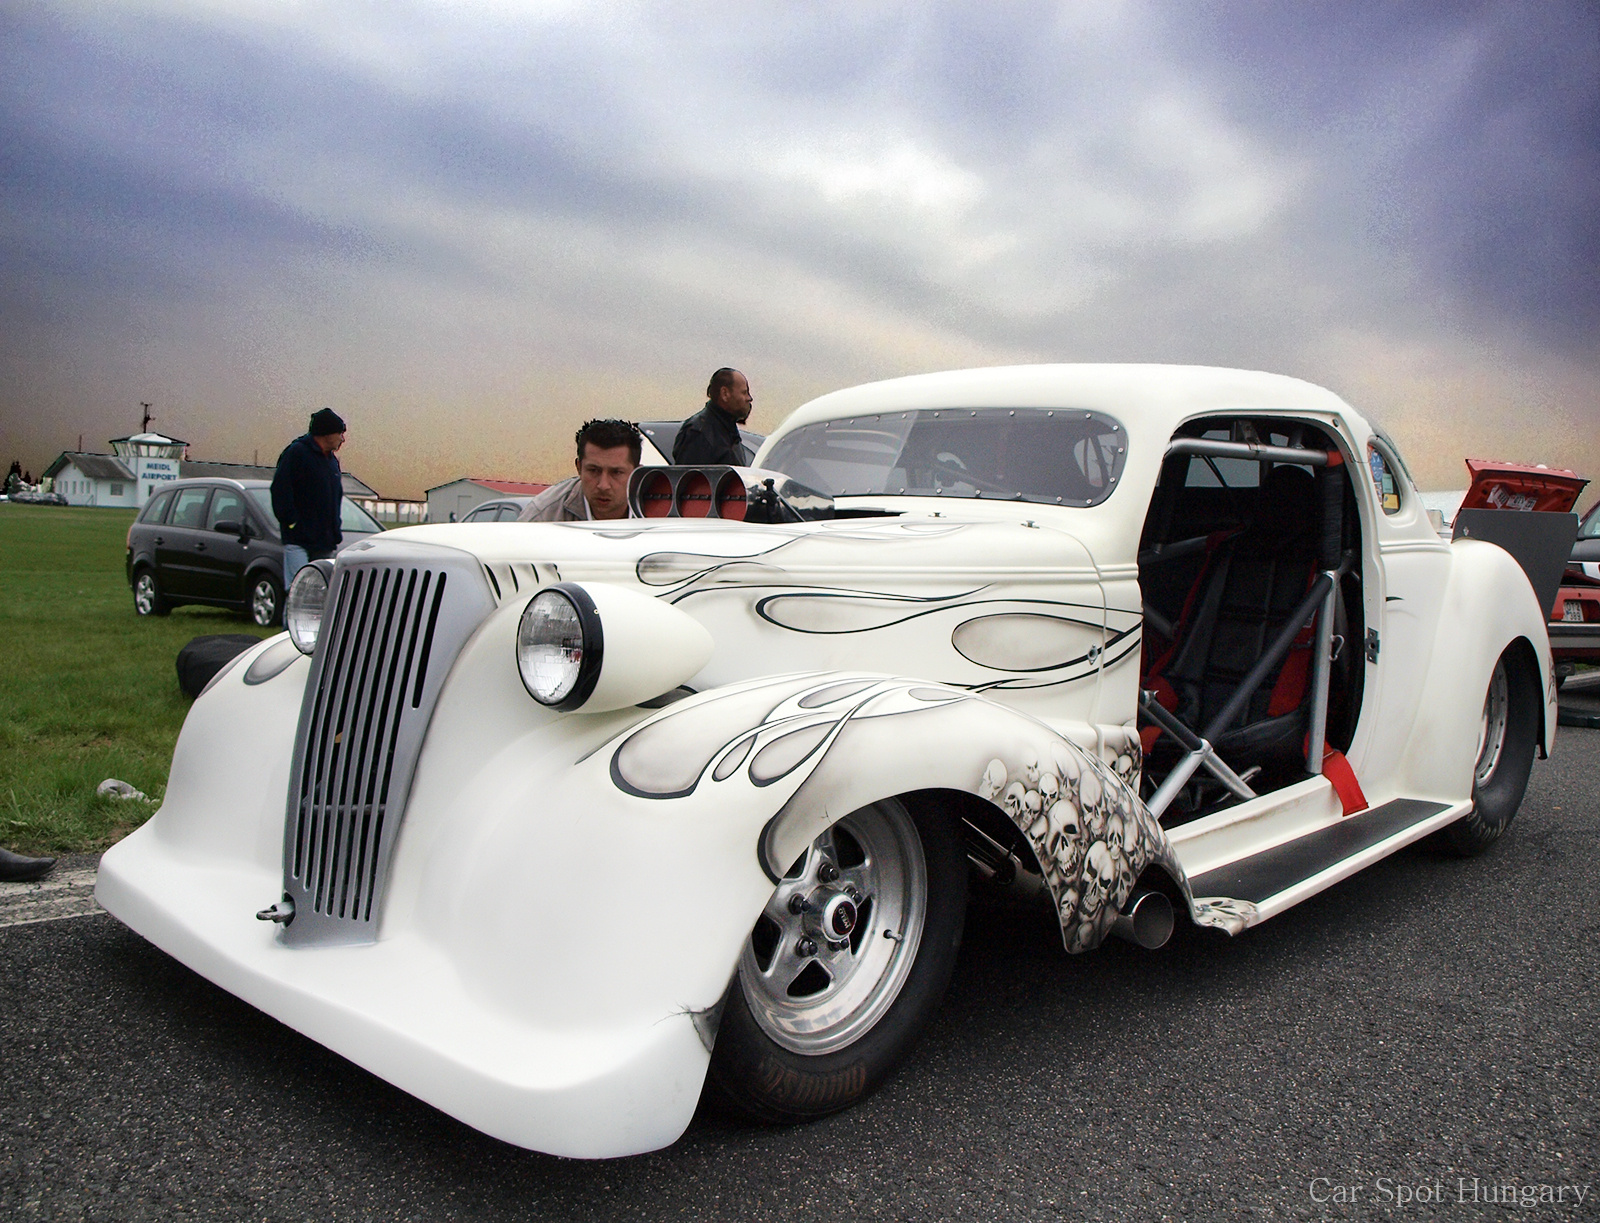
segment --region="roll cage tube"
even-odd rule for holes
[[[1140,691],[1140,707],[1147,717],[1173,735],[1188,751],[1146,804],[1158,818],[1197,769],[1204,766],[1242,799],[1257,797],[1247,784],[1218,758],[1211,743],[1228,730],[1256,691],[1287,653],[1298,633],[1321,611],[1324,625],[1330,625],[1332,601],[1339,580],[1349,571],[1355,557],[1349,553],[1337,568],[1319,573],[1307,594],[1280,630],[1269,649],[1260,656],[1224,706],[1200,735],[1193,734],[1177,717],[1159,705],[1153,692]],[[1314,667],[1310,741],[1317,750],[1316,761],[1308,759],[1308,772],[1320,772],[1321,748],[1325,735],[1328,671],[1324,664]],[[1318,634],[1326,649],[1331,649],[1331,639],[1326,632]]]
[[[1331,460],[1327,451],[1201,438],[1178,437],[1171,440],[1165,453],[1168,458],[1181,455],[1193,455],[1321,466],[1328,466]]]
[[[1321,491],[1319,552],[1323,569],[1267,650],[1256,661],[1224,706],[1199,735],[1157,702],[1156,693],[1142,689],[1138,700],[1142,716],[1172,736],[1186,751],[1149,800],[1146,807],[1159,818],[1196,771],[1203,767],[1239,797],[1246,799],[1257,797],[1246,781],[1219,758],[1212,744],[1233,725],[1259,686],[1287,654],[1301,630],[1321,612],[1313,658],[1311,702],[1306,761],[1307,773],[1320,773],[1326,732],[1332,628],[1338,583],[1354,564],[1354,553],[1338,554],[1339,537],[1330,523],[1334,484],[1325,473],[1320,477]],[[1165,457],[1192,455],[1208,458],[1233,458],[1251,461],[1300,464],[1327,469],[1343,465],[1327,451],[1215,439],[1179,437],[1170,441]]]

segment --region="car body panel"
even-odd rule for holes
[[[338,573],[421,570],[431,552],[474,561],[450,580],[489,608],[412,704],[425,727],[364,942],[300,945],[254,915],[284,892],[297,729],[319,695],[281,637],[256,648],[198,699],[180,737],[163,806],[148,824],[104,855],[98,893],[109,911],[211,979],[392,1082],[498,1138],[558,1154],[613,1157],[670,1143],[692,1116],[739,951],[786,865],[822,829],[866,804],[914,792],[977,806],[1014,832],[1073,952],[1097,946],[1137,887],[1162,879],[1196,923],[1237,933],[1470,811],[1475,745],[1490,674],[1504,651],[1528,651],[1539,677],[1547,749],[1556,723],[1544,616],[1514,559],[1489,543],[1439,540],[1413,487],[1402,479],[1387,511],[1365,468],[1372,427],[1330,392],[1278,376],[1191,367],[1087,366],[966,371],[896,380],[829,395],[799,409],[763,447],[810,423],[906,408],[1079,409],[1108,413],[1126,429],[1127,452],[1115,489],[1091,507],[932,497],[840,496],[835,519],[770,526],[713,519],[421,526],[358,542],[340,555]],[[1355,670],[1365,680],[1346,751],[1369,805],[1353,814],[1320,774],[1166,827],[1140,799],[1141,529],[1174,432],[1217,415],[1314,424],[1353,474],[1361,621],[1376,632]],[[556,583],[620,588],[672,604],[717,642],[710,660],[680,689],[638,707],[562,714],[532,701],[514,663],[520,616],[537,592]],[[1193,891],[1192,880],[1253,882],[1249,896]],[[245,763],[222,747],[244,732],[255,747]]]

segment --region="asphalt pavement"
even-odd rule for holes
[[[1046,914],[976,905],[950,996],[910,1063],[862,1107],[804,1128],[747,1126],[704,1111],[671,1149],[598,1164],[523,1152],[482,1136],[348,1063],[209,984],[101,913],[0,927],[0,1066],[0,1216],[10,1219],[465,1220],[724,1220],[1001,1219],[1600,1218],[1600,731],[1563,728],[1553,760],[1536,765],[1527,799],[1507,836],[1476,860],[1417,845],[1239,938],[1192,931],[1157,953],[1115,943],[1087,956],[1067,957]]]

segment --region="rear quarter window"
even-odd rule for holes
[[[149,501],[139,517],[140,523],[157,524],[164,522],[174,493],[170,490],[161,493]]]
[[[1370,472],[1379,502],[1386,516],[1398,513],[1402,505],[1400,482],[1395,465],[1376,444],[1369,444],[1368,455]]]

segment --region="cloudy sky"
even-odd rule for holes
[[[1464,455],[1548,462],[1600,479],[1600,9],[1590,0],[1344,0],[1334,3],[1083,0],[1067,3],[557,3],[426,0],[0,0],[0,458],[39,470],[59,452],[137,430],[141,401],[201,459],[269,462],[317,406],[331,405],[351,422],[345,465],[388,495],[409,496],[462,474],[538,480],[570,472],[570,431],[590,414],[675,418],[697,409],[709,370],[730,363],[751,375],[759,429],[825,390],[900,373],[1023,361],[1177,361],[1271,369],[1328,385],[1391,429],[1426,488],[1461,487]]]

